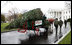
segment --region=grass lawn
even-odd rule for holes
[[[1,23],[1,32],[8,31],[11,29],[5,29],[6,26],[10,24],[8,23]]]
[[[65,38],[61,41],[60,40],[59,44],[71,44],[71,32],[70,30],[69,34],[67,34]]]

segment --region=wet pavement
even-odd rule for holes
[[[59,40],[59,36],[61,36],[59,34],[60,28],[58,28],[58,34],[56,38],[55,33],[55,27],[53,25],[53,33],[52,34],[48,34],[48,37],[38,36],[37,37],[33,35],[35,35],[35,34],[31,32],[33,36],[32,38],[29,38],[29,33],[30,35],[29,31],[25,32],[26,33],[21,33],[17,31],[13,31],[4,33],[1,33],[1,44],[52,44],[56,42],[56,40]],[[66,34],[70,29],[71,31],[70,24],[68,22],[66,29],[63,23],[62,30],[62,34],[61,32],[62,35]]]

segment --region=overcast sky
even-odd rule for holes
[[[56,9],[60,9],[64,8],[65,4],[64,1],[13,1],[7,2],[7,5],[5,2],[5,5],[3,1],[1,1],[1,12],[5,12],[3,13],[9,12],[7,11],[14,7],[16,7],[16,8],[20,10],[18,11],[26,10],[30,10],[36,8],[41,8],[41,10],[45,13],[49,8]]]
[[[65,6],[65,1],[11,1],[6,3],[3,1],[1,1],[1,13],[9,13],[7,12],[13,8],[17,8],[19,12],[26,10],[31,10],[37,8],[41,8],[41,9],[44,14],[47,13],[48,10],[51,9],[63,9]]]

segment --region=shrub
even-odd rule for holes
[[[1,21],[5,22],[3,21],[5,21],[5,17],[2,13],[1,16]]]
[[[70,18],[66,20],[68,21],[66,22],[70,22],[71,18]]]

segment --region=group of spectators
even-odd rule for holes
[[[61,31],[61,30],[63,23],[65,24],[65,29],[67,25],[67,20],[64,20],[64,22],[61,20],[61,17],[59,21],[58,21],[57,17],[54,22],[54,24],[56,31],[56,35],[57,37],[58,28],[58,24],[60,26],[60,30],[59,33],[62,34]]]

